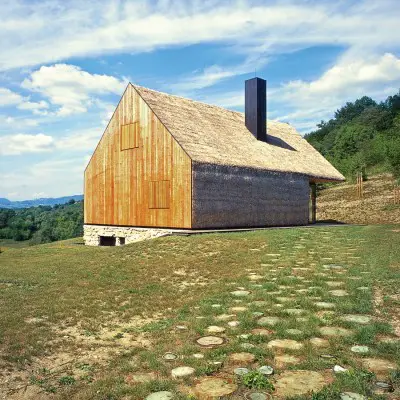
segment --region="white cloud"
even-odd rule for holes
[[[33,194],[32,197],[34,199],[38,199],[48,197],[47,193],[43,192],[37,192]]]
[[[14,92],[7,88],[0,88],[0,106],[4,106],[15,105],[21,103],[23,99],[20,95]]]
[[[68,135],[62,137],[55,142],[55,146],[60,149],[67,150],[79,149],[79,151],[89,151],[93,152],[96,146],[100,139],[104,129],[102,128],[93,128],[75,132]]]
[[[51,66],[43,66],[39,69],[31,73],[29,78],[26,78],[22,83],[23,88],[37,92],[49,99],[50,103],[58,107],[57,114],[60,116],[66,116],[72,114],[86,112],[89,107],[97,99],[93,96],[113,93],[121,95],[127,83],[126,81],[107,75],[91,74],[74,65],[60,64],[56,64]]]
[[[53,143],[53,137],[46,135],[39,133],[41,134],[22,134],[8,135],[0,137],[0,154],[5,155],[19,155],[25,153],[34,153],[45,152],[51,150]]]
[[[298,2],[291,0],[269,4],[247,0],[239,0],[232,2],[221,0],[206,1],[184,0],[133,3],[114,0],[87,1],[83,2],[73,1],[49,0],[45,2],[31,2],[27,0],[16,0],[2,5],[2,16],[0,20],[0,34],[3,50],[0,54],[0,70],[49,63],[74,57],[93,56],[114,53],[125,53],[149,51],[170,46],[215,42],[226,44],[245,54],[258,53],[262,50],[272,55],[317,44],[332,44],[358,48],[386,50],[394,44],[399,45],[400,37],[394,34],[398,28],[398,14],[399,6],[397,0],[382,0],[374,2],[363,0],[356,2]]]
[[[31,111],[35,114],[42,115],[46,115],[47,113],[46,109],[50,108],[49,107],[48,103],[46,101],[42,100],[38,102],[33,102],[27,101],[23,102],[16,107],[22,110],[27,110]]]

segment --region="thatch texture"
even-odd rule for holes
[[[267,129],[268,143],[258,141],[245,126],[243,113],[232,111],[219,107],[159,92],[134,85],[132,85],[194,162],[221,165],[243,167],[264,170],[295,173],[305,175],[316,181],[321,180],[341,181],[345,178],[289,124],[273,121],[267,121]]]
[[[304,175],[266,171],[245,168],[193,163],[192,222],[192,228],[198,229],[203,228],[224,228],[270,226],[307,225],[309,220],[309,184],[308,177]]]

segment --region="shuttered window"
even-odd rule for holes
[[[166,209],[170,208],[170,181],[149,181],[149,209]]]
[[[126,150],[136,148],[140,147],[139,146],[139,125],[138,121],[133,123],[124,125],[121,126],[121,150]]]

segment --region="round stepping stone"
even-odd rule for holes
[[[323,375],[317,372],[313,371],[297,370],[299,371],[286,371],[281,374],[278,378],[274,385],[276,390],[274,394],[278,397],[286,398],[287,397],[304,395],[310,392],[319,392],[323,387],[326,383]]]
[[[352,322],[360,324],[366,324],[370,322],[371,321],[371,317],[366,315],[354,315],[348,314],[350,315],[344,315],[341,319],[348,322]]]
[[[353,332],[351,330],[339,327],[331,326],[324,326],[326,327],[321,327],[319,330],[320,333],[325,336],[349,336],[353,334]]]
[[[385,359],[369,358],[363,358],[362,361],[363,365],[369,370],[373,372],[377,375],[388,374],[392,371],[396,370],[398,366],[394,363]]]
[[[187,330],[188,328],[184,325],[177,325],[175,328],[178,330]]]
[[[195,341],[198,343],[198,344],[204,347],[210,347],[222,345],[224,343],[224,339],[220,337],[214,336],[203,336],[205,337],[201,337]]]
[[[199,398],[218,398],[229,395],[233,393],[237,390],[237,385],[224,379],[216,377],[207,377],[200,379],[199,383],[194,386],[194,391]]]
[[[286,332],[287,333],[291,335],[302,335],[303,333],[303,331],[293,328],[295,329],[287,329]]]
[[[179,357],[175,354],[170,352],[168,352],[163,355],[163,359],[164,359],[168,361],[176,360]]]
[[[364,396],[360,394],[352,392],[344,392],[340,394],[340,399],[343,400],[366,400],[368,399]]]
[[[256,328],[252,330],[251,333],[253,335],[268,336],[274,333],[273,331],[268,329],[262,328]]]
[[[271,397],[267,397],[267,395],[263,393],[259,392],[254,392],[245,395],[245,399],[250,400],[266,400],[270,398]]]
[[[274,372],[274,370],[272,366],[264,365],[266,366],[262,366],[257,369],[258,371],[259,372],[264,375],[268,375],[268,376],[273,374]]]
[[[328,347],[329,345],[329,341],[325,339],[316,337],[315,338],[311,338],[309,341],[312,346],[319,348]]]
[[[280,320],[280,318],[279,317],[269,316],[264,316],[257,321],[257,324],[262,326],[269,325],[273,326],[277,324]]]
[[[343,297],[348,295],[348,292],[342,289],[338,289],[336,290],[332,290],[328,292],[333,296],[338,297]]]
[[[256,347],[254,344],[248,343],[242,343],[241,342],[240,347],[246,350],[252,349]]]
[[[331,309],[336,307],[336,304],[328,302],[316,302],[314,303],[317,307],[327,309]]]
[[[363,287],[357,287],[357,290],[364,291],[369,291],[370,289],[371,288],[367,287],[361,286]]]
[[[254,362],[255,361],[255,357],[253,354],[245,352],[241,352],[243,353],[233,353],[229,355],[229,361],[234,362],[232,363],[246,364],[250,364]]]
[[[248,308],[247,307],[239,306],[237,307],[231,307],[229,310],[229,311],[234,312],[243,312],[247,311]]]
[[[231,327],[236,327],[240,325],[240,322],[235,320],[236,321],[232,321],[228,322],[228,326]]]
[[[264,276],[260,275],[250,275],[248,276],[249,280],[255,281],[259,280],[264,279]]]
[[[249,291],[243,290],[235,290],[237,291],[233,291],[230,293],[234,296],[239,297],[244,297],[249,295],[250,293]]]
[[[157,379],[157,375],[153,372],[149,372],[147,373],[137,373],[129,375],[126,379],[126,381],[128,384],[132,384],[143,383],[149,382],[154,380]]]
[[[208,328],[206,329],[208,333],[221,333],[225,331],[225,328],[224,327],[214,326],[208,326],[210,327],[206,327]]]
[[[340,270],[344,268],[342,265],[334,264],[327,264],[323,265],[324,270],[325,269],[329,269]]]
[[[218,308],[222,307],[221,304],[212,304],[211,307],[214,308]]]
[[[276,301],[277,300],[280,302],[289,302],[293,300],[292,298],[288,297],[276,297]]]
[[[158,391],[160,392],[155,392],[149,395],[144,399],[146,400],[169,400],[173,399],[174,396],[172,392],[166,391]]]
[[[189,376],[195,373],[195,369],[191,367],[186,366],[183,366],[179,367],[172,369],[171,374],[173,378],[182,378],[188,376]]]
[[[215,316],[215,319],[219,321],[226,321],[231,319],[235,317],[235,314],[220,314],[222,315]]]
[[[268,349],[269,348],[276,349],[285,349],[298,350],[302,348],[303,344],[294,340],[288,339],[276,339],[271,341],[267,344]]]
[[[328,286],[333,287],[338,287],[343,285],[345,283],[341,281],[327,281],[325,282]]]
[[[198,359],[202,359],[204,358],[204,354],[200,353],[196,353],[192,355],[194,358]]]
[[[256,317],[260,317],[264,315],[264,313],[262,312],[253,312],[252,315]]]
[[[242,335],[238,335],[238,338],[247,340],[250,336],[250,334],[240,334]]]
[[[287,365],[292,365],[300,362],[300,359],[297,357],[290,355],[285,354],[281,355],[277,355],[275,358],[276,367],[281,368]]]
[[[234,371],[235,375],[242,376],[248,374],[250,370],[248,368],[242,367],[237,367],[239,368],[235,368]]]
[[[299,315],[304,313],[305,311],[302,309],[297,309],[291,308],[289,309],[285,309],[284,311],[289,314],[292,315]]]
[[[261,301],[261,300],[259,301],[254,301],[250,304],[257,306],[257,307],[261,307],[266,305],[269,303],[265,301]]]

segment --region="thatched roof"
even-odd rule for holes
[[[267,143],[257,140],[245,126],[244,114],[219,107],[155,91],[140,86],[132,85],[194,162],[262,169],[274,171],[298,173],[308,175],[314,180],[344,180],[343,176],[291,126],[285,122],[267,121]]]

